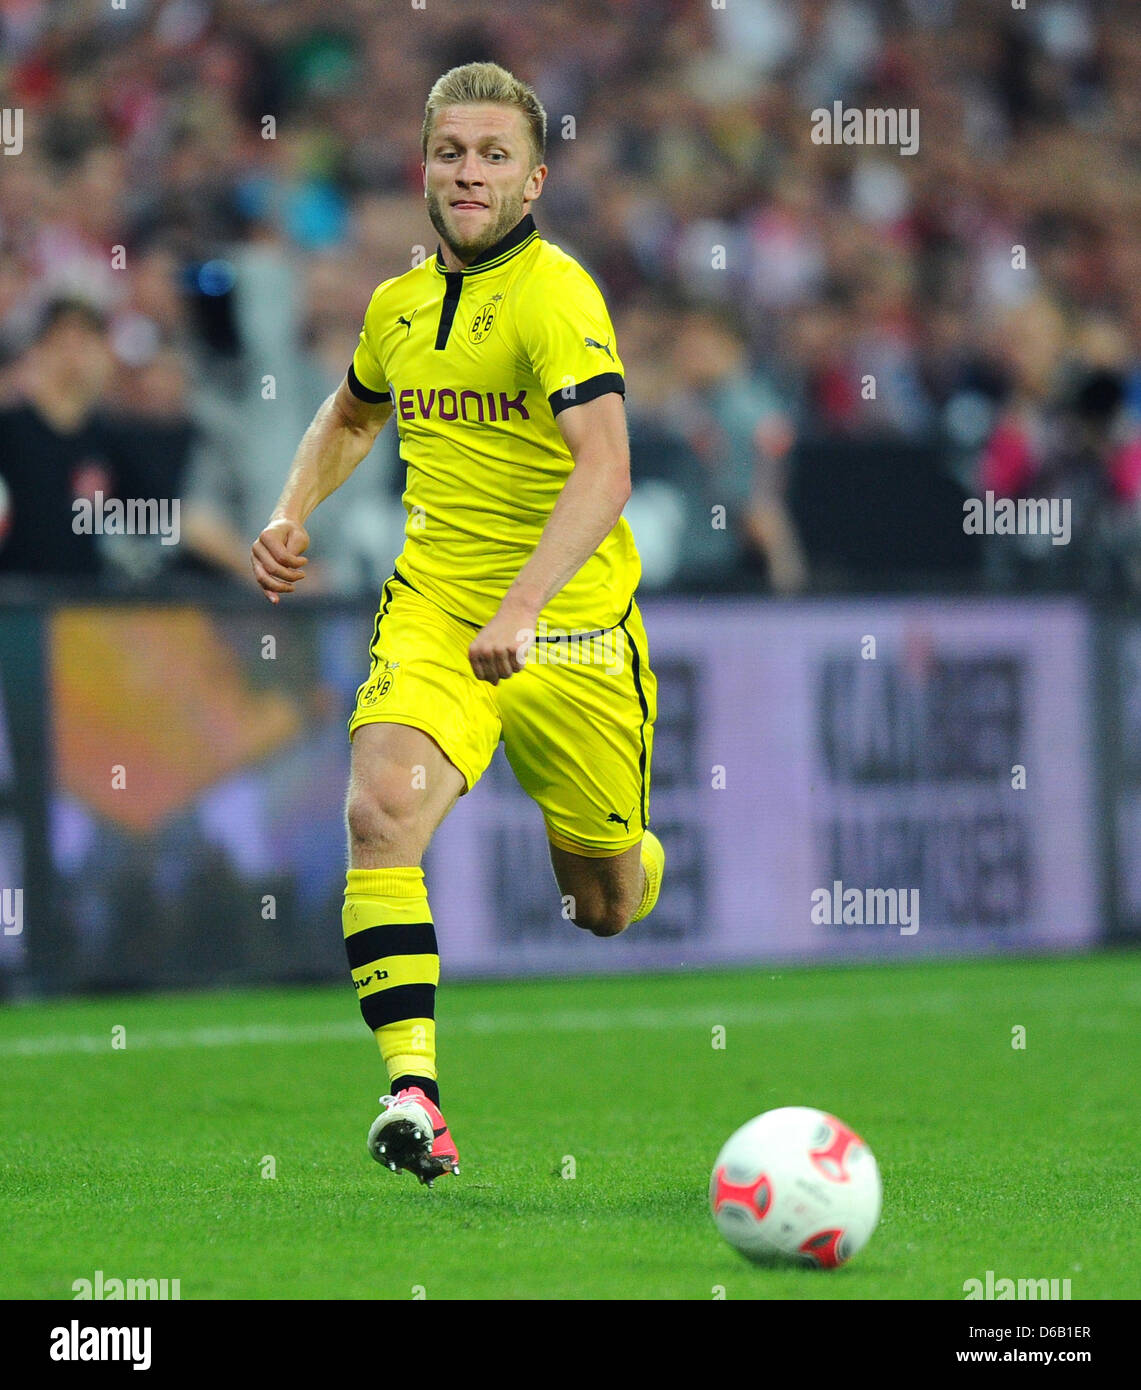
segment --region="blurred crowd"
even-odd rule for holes
[[[253,589],[248,547],[270,516],[301,433],[348,366],[372,288],[435,249],[419,176],[422,107],[434,79],[456,63],[492,58],[534,85],[549,114],[548,182],[533,211],[540,232],[583,262],[607,294],[626,371],[635,489],[629,508],[650,589],[803,589],[943,566],[956,582],[1141,590],[1141,28],[1126,0],[1030,0],[1025,9],[985,0],[546,0],[377,5],[369,0],[148,0],[0,0],[0,107],[23,118],[5,125],[0,165],[0,578],[66,576],[113,588],[192,583]],[[351,479],[313,515],[308,593],[375,592],[400,546],[402,478],[391,425]],[[995,496],[1070,498],[1073,539],[1064,547],[1016,536],[939,548],[939,531],[962,530],[963,498]],[[75,533],[70,521],[75,497],[179,498],[180,541]],[[833,106],[917,110],[920,149],[814,143],[812,110]],[[872,556],[852,533],[876,525]]]

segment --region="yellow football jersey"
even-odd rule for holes
[[[372,296],[348,377],[351,391],[371,403],[391,397],[407,476],[405,545],[396,567],[403,578],[446,612],[478,627],[490,620],[511,583],[533,551],[575,461],[555,422],[560,411],[613,391],[625,395],[624,371],[604,298],[587,272],[560,248],[542,239],[529,213],[506,236],[461,271],[448,271],[439,250],[421,265],[378,286]],[[630,528],[623,517],[594,553],[540,614],[549,627],[583,631],[611,627],[623,617],[639,579],[640,565]]]

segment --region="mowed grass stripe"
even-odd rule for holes
[[[602,1030],[666,1030],[717,1026],[783,1027],[795,1023],[824,1023],[921,1015],[953,1015],[964,1007],[962,993],[897,993],[878,996],[817,998],[790,1004],[744,1006],[712,1002],[684,1008],[565,1009],[556,1011],[455,1014],[445,1013],[440,1025],[455,1033],[498,1034],[545,1032],[564,1033],[596,1033]],[[184,1049],[358,1040],[365,1033],[360,1020],[283,1024],[249,1024],[182,1029],[131,1030],[126,1041],[131,1049]],[[110,1033],[32,1035],[0,1041],[0,1056],[27,1057],[77,1053],[103,1053],[111,1048]],[[971,998],[972,1008],[1053,1007],[1060,1001],[1057,984],[988,999]],[[1130,1027],[1129,1019],[1102,1015],[1070,1017],[1068,1026],[1113,1031]],[[110,1009],[118,1017],[126,1012],[120,1003]],[[1132,999],[1122,998],[1121,1008],[1128,1008]]]

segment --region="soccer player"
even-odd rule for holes
[[[476,785],[501,739],[515,776],[543,813],[555,877],[575,925],[607,938],[648,915],[657,900],[665,861],[661,844],[647,829],[656,686],[634,593],[641,567],[622,509],[630,491],[623,369],[606,303],[578,262],[540,236],[529,210],[544,186],[546,115],[533,90],[495,63],[473,63],[445,72],[429,93],[422,132],[424,195],[440,243],[434,257],[375,289],[346,379],[320,409],[302,439],[278,506],[251,550],[255,577],[273,603],[304,578],[307,517],[367,455],[381,427],[395,413],[406,477],[406,542],[381,596],[370,647],[371,665],[348,726],[353,749],[346,810],[350,857],[342,922],[351,972],[365,1020],[377,1038],[391,1083],[367,1140],[374,1159],[426,1182],[458,1168],[458,1152],[439,1107],[434,1010],[440,959],[420,861],[433,833],[458,798]]]

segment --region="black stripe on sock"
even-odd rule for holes
[[[435,985],[423,983],[400,985],[380,991],[360,1000],[361,1013],[368,1027],[373,1031],[388,1024],[414,1018],[434,1018]]]
[[[434,926],[431,922],[381,925],[365,928],[345,938],[345,945],[350,969],[354,970],[391,956],[425,954],[438,955],[438,949]]]
[[[430,1101],[438,1107],[440,1103],[439,1087],[436,1081],[427,1077],[409,1074],[396,1077],[391,1083],[390,1089],[393,1095],[397,1095],[400,1091],[413,1086],[419,1087]]]

